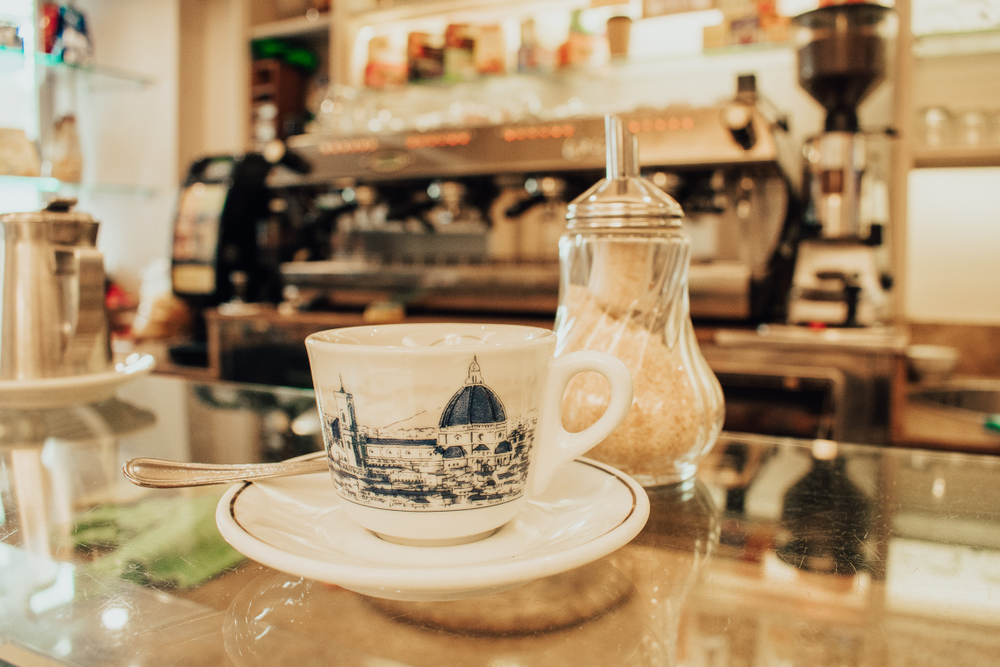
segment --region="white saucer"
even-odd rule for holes
[[[0,403],[4,408],[25,409],[45,409],[94,403],[111,398],[119,387],[152,371],[156,361],[152,355],[134,353],[121,360],[117,361],[112,369],[107,372],[25,380],[10,380],[0,381]]]
[[[596,461],[581,458],[565,466],[543,495],[530,501],[520,515],[493,535],[475,543],[445,547],[404,546],[383,541],[354,522],[340,509],[331,478],[325,473],[238,484],[228,490],[218,504],[216,518],[220,533],[233,547],[250,558],[278,570],[332,584],[370,596],[403,600],[451,600],[495,593],[587,564],[625,545],[642,530],[649,515],[649,501],[642,487],[627,475]]]

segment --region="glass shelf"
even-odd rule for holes
[[[346,24],[334,26],[338,32],[342,28],[350,50],[341,66],[342,80],[360,88],[367,59],[367,41],[374,35],[391,35],[394,48],[399,49],[399,35],[411,30],[442,34],[447,23],[500,24],[509,39],[511,32],[517,34],[519,21],[528,17],[565,15],[567,31],[571,13],[577,9],[610,15],[625,13],[632,16],[632,57],[624,66],[685,64],[694,60],[711,60],[718,56],[751,57],[758,52],[792,49],[790,42],[762,42],[701,49],[703,28],[723,19],[719,10],[690,12],[644,18],[636,17],[636,3],[587,0],[347,0],[344,10]],[[621,64],[613,62],[575,67],[572,76],[585,76],[588,69],[596,70],[595,77],[606,71],[623,71]],[[564,76],[564,70],[540,76],[557,83]],[[548,35],[544,41],[554,50],[554,35]],[[516,62],[516,55],[508,48],[507,59]],[[428,85],[440,86],[449,84],[436,81]],[[669,35],[664,46],[661,34]],[[590,29],[601,30],[595,23]]]
[[[430,17],[446,17],[447,21],[462,22],[469,20],[488,20],[545,7],[546,11],[568,11],[590,7],[591,3],[586,0],[551,0],[541,3],[535,0],[349,0],[345,14],[352,20],[368,25],[399,21],[410,21]]]
[[[96,87],[106,87],[110,85],[125,85],[138,88],[142,88],[154,84],[154,79],[142,74],[101,65],[77,65],[64,62],[50,54],[36,53],[34,58],[36,65],[46,69],[56,71],[79,72],[87,76]],[[25,67],[26,55],[20,50],[0,46],[0,73],[8,72]]]
[[[250,31],[250,36],[252,40],[275,38],[322,39],[328,36],[331,24],[331,13],[322,13],[310,14],[257,25],[253,26]]]
[[[33,177],[0,175],[0,192],[6,187],[32,189],[40,193],[45,193],[74,196],[82,194],[105,194],[128,195],[146,198],[153,196],[155,192],[153,188],[144,186],[95,183],[71,183],[48,177]]]
[[[614,60],[599,64],[564,67],[559,69],[528,72],[514,71],[496,75],[483,75],[462,79],[425,79],[410,81],[401,86],[381,88],[358,88],[362,94],[390,95],[404,94],[408,88],[450,88],[488,86],[500,81],[518,81],[558,82],[579,79],[612,79],[624,76],[645,76],[647,68],[662,68],[671,67],[679,69],[732,59],[736,61],[744,57],[791,52],[794,46],[791,42],[759,42],[757,43],[708,48],[696,53],[681,53],[650,57],[631,57],[626,60]]]
[[[398,87],[372,88],[360,87],[341,100],[346,108],[335,116],[322,110],[309,133],[348,136],[389,131],[421,131],[534,120],[557,120],[577,116],[593,116],[608,113],[626,113],[642,107],[660,107],[673,103],[690,103],[690,95],[700,96],[709,105],[729,94],[729,86],[703,86],[705,80],[736,82],[737,76],[752,68],[756,71],[775,72],[794,80],[794,50],[787,42],[770,42],[684,53],[614,60],[607,63],[533,72],[513,72],[503,75],[486,75],[455,81],[440,79],[416,81]],[[666,94],[665,78],[673,82]],[[359,111],[365,118],[358,120]]]

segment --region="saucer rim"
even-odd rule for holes
[[[567,465],[589,465],[622,483],[631,493],[632,507],[617,524],[600,535],[549,554],[508,562],[485,561],[463,568],[418,568],[344,565],[300,555],[266,542],[243,527],[234,514],[238,497],[255,482],[251,481],[236,484],[226,491],[217,505],[216,522],[222,536],[228,543],[249,558],[280,571],[313,579],[370,595],[399,591],[414,595],[470,593],[508,588],[573,569],[603,557],[631,541],[645,526],[649,513],[649,500],[642,486],[628,475],[604,463],[581,457]],[[405,547],[415,549],[433,549],[438,547]]]
[[[16,380],[0,380],[0,395],[4,400],[4,407],[23,409],[43,409],[65,407],[70,405],[95,403],[113,397],[119,387],[152,372],[156,365],[156,358],[150,353],[138,353],[138,358],[130,362],[120,360],[109,370],[95,373]],[[87,392],[85,400],[80,400],[80,394]]]

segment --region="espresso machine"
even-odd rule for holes
[[[892,9],[878,4],[856,3],[825,6],[794,18],[800,32],[798,56],[798,82],[826,111],[823,131],[808,141],[804,148],[804,188],[807,204],[788,308],[788,323],[854,327],[880,324],[888,314],[888,290],[891,286],[891,276],[881,264],[879,248],[883,245],[888,217],[888,181],[886,173],[879,173],[878,149],[890,140],[887,132],[864,132],[860,126],[857,108],[885,78],[887,67],[887,42],[894,28]]]
[[[389,132],[352,137],[305,135],[288,138],[288,146],[312,165],[307,177],[276,169],[267,183],[286,198],[304,192],[325,208],[329,238],[299,255],[309,259],[282,264],[281,279],[300,305],[313,309],[327,297],[325,307],[336,309],[377,298],[404,302],[406,313],[441,310],[531,314],[548,321],[554,316],[558,289],[558,239],[565,225],[565,205],[599,178],[604,168],[603,117],[578,116],[559,120],[544,119],[442,130]],[[637,109],[620,117],[638,139],[641,173],[682,203],[693,248],[689,287],[692,316],[702,321],[737,322],[783,321],[801,216],[798,168],[784,119],[756,93],[756,78],[751,73],[738,78],[735,96],[710,106],[675,105]]]

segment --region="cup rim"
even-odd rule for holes
[[[463,351],[479,351],[522,348],[526,346],[547,345],[555,341],[557,335],[552,329],[517,324],[454,322],[435,322],[431,323],[405,323],[362,325],[329,329],[313,333],[306,337],[306,347],[363,349],[367,351],[405,351],[411,354],[419,350],[423,354],[450,354]],[[404,331],[410,336],[430,335],[435,329],[442,330],[442,336],[447,331],[468,335],[475,331],[492,330],[512,333],[520,331],[525,335],[521,338],[495,341],[455,342],[443,345],[425,344],[403,344]],[[390,344],[365,341],[363,336],[386,331],[397,334],[400,342]]]

